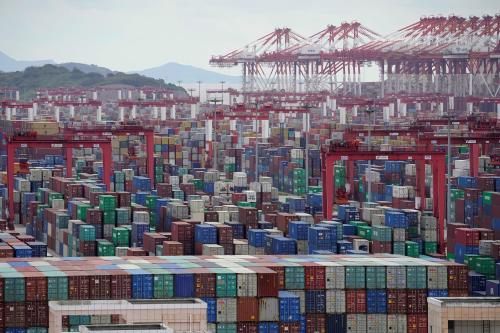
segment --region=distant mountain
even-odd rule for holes
[[[25,61],[17,60],[10,57],[4,53],[0,51],[0,71],[6,72],[21,71],[28,67],[33,66],[42,66],[46,64],[55,64],[54,60],[47,60]]]
[[[93,64],[90,65],[81,63],[69,62],[65,63],[57,64],[57,66],[63,67],[71,71],[74,69],[76,69],[84,73],[97,73],[105,76],[109,74],[118,73],[115,71],[113,71],[107,68],[98,66]]]
[[[171,62],[160,66],[139,71],[134,72],[151,77],[165,80],[165,82],[170,82],[174,83],[181,80],[184,83],[194,83],[201,80],[204,83],[218,83],[223,80],[229,83],[240,83],[241,81],[240,76],[234,76],[226,75],[192,66]]]
[[[185,90],[172,84],[166,84],[163,80],[147,77],[137,74],[127,74],[119,72],[102,75],[98,73],[85,73],[77,69],[70,70],[66,68],[55,65],[48,64],[41,67],[29,67],[22,71],[10,72],[8,73],[0,72],[0,86],[14,87],[20,90],[23,97],[28,98],[33,97],[37,88],[72,87],[76,86],[85,87],[91,87],[113,85],[127,85],[135,87],[151,86],[154,87],[163,87],[186,92]]]

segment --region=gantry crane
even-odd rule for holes
[[[81,140],[68,137],[37,136],[37,133],[28,133],[24,135],[19,135],[15,134],[8,139],[7,144],[7,168],[8,190],[9,212],[9,229],[14,229],[14,202],[13,198],[14,192],[14,166],[16,149],[21,148],[66,148],[66,156],[72,155],[71,150],[75,148],[101,148],[103,159],[103,182],[110,191],[110,176],[112,157],[112,150],[110,138],[88,139]],[[72,165],[72,159],[66,159],[66,171],[71,173]]]

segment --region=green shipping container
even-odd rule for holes
[[[121,227],[114,227],[112,231],[112,236],[113,244],[116,246],[129,246],[129,237],[130,239],[129,231],[127,228]]]
[[[425,266],[407,266],[407,288],[410,289],[426,289],[427,287],[427,267]]]
[[[386,267],[384,266],[367,266],[366,269],[366,288],[369,289],[385,289],[386,287]]]
[[[110,211],[103,211],[103,223],[106,224],[113,224],[113,226],[116,222],[116,211],[114,210]]]
[[[298,267],[300,266],[295,267],[291,266],[292,267],[285,267],[285,289],[304,289],[305,285],[305,282],[304,267]]]
[[[406,253],[406,246],[405,242],[393,242],[393,254],[396,254],[404,256]]]
[[[7,273],[3,274],[4,280],[4,302],[25,302],[25,281],[23,277],[22,277],[20,273]]]
[[[218,323],[217,326],[217,332],[215,333],[236,333],[237,331],[237,324],[235,323]]]
[[[464,264],[468,266],[468,267],[472,269],[472,263],[474,258],[479,257],[480,256],[476,254],[465,254],[464,257]]]
[[[346,277],[345,284],[345,288],[348,289],[362,289],[366,288],[366,276],[365,267],[363,266],[350,266],[345,268],[345,279]]]
[[[80,202],[76,204],[77,208],[77,219],[84,221],[86,221],[87,209],[91,207],[90,204]]]
[[[406,256],[414,257],[418,257],[419,255],[419,247],[417,243],[412,241],[407,241],[405,242],[406,248]]]
[[[363,238],[368,240],[372,240],[372,229],[370,226],[366,226],[360,225],[361,226],[357,226],[357,235]]]
[[[97,248],[98,256],[115,256],[115,246],[110,241],[102,239],[98,240],[97,241]]]
[[[237,297],[237,277],[235,273],[216,273],[216,293],[217,297]]]
[[[424,253],[427,254],[437,253],[437,242],[424,242]]]
[[[95,228],[93,225],[81,225],[79,229],[79,240],[86,241],[95,241],[96,237],[96,233]]]
[[[99,198],[99,208],[104,211],[113,211],[116,209],[117,205],[116,201],[116,197],[111,195],[100,195]]]
[[[48,271],[43,274],[47,276],[48,294],[48,301],[55,300],[68,300],[68,279],[64,272],[56,271]]]
[[[381,241],[385,242],[392,241],[392,228],[385,226],[373,226],[372,229],[372,239],[374,240]]]
[[[478,273],[486,275],[488,279],[494,278],[495,274],[495,262],[494,258],[481,256],[482,257],[477,257],[472,260],[472,266],[471,268]]]
[[[309,193],[322,193],[322,187],[320,186],[310,186],[308,187]]]
[[[154,269],[150,272],[154,274],[153,280],[154,278],[154,292],[153,294],[156,299],[170,298],[174,297],[174,288],[173,275],[169,274],[160,271],[156,273]]]

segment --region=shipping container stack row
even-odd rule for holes
[[[3,314],[0,329],[6,332],[38,327],[43,333],[48,326],[48,301],[57,300],[164,299],[194,297],[200,298],[207,303],[207,320],[212,331],[233,333],[244,330],[258,332],[427,332],[427,296],[467,296],[467,266],[436,259],[425,260],[387,255],[361,256],[354,262],[351,256],[323,256],[311,255],[307,256],[169,257],[57,258],[45,262],[17,259],[5,264],[0,272],[3,293],[0,308]],[[63,317],[63,327],[75,326],[90,319]]]
[[[451,191],[452,223],[447,224],[447,251],[448,259],[467,265],[471,271],[470,289],[475,296],[500,296],[500,177],[491,175],[483,175],[478,177],[460,176],[452,179],[454,187]]]

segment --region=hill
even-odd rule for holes
[[[56,65],[45,65],[41,67],[29,67],[22,71],[6,73],[0,72],[0,86],[13,87],[19,89],[23,98],[29,98],[33,97],[37,88],[72,87],[76,86],[85,87],[92,87],[117,84],[129,85],[136,87],[148,86],[157,87],[165,87],[176,90],[184,90],[172,84],[167,84],[162,80],[146,77],[138,74],[110,73],[105,76],[97,73],[85,73],[77,69],[70,70]]]
[[[81,63],[69,62],[67,63],[61,63],[56,65],[62,67],[63,67],[71,71],[75,69],[76,69],[84,73],[97,73],[105,76],[109,74],[118,73],[115,71],[113,71],[107,68],[98,66],[93,64],[90,65]]]
[[[47,60],[25,61],[17,60],[10,57],[4,53],[0,51],[0,71],[7,72],[17,71],[21,71],[28,67],[33,66],[42,66],[46,64],[53,64],[56,63],[52,60]]]
[[[171,62],[170,62],[163,65],[135,72],[144,75],[159,79],[163,79],[167,82],[174,82],[181,81],[184,83],[195,83],[200,80],[204,83],[218,83],[223,80],[229,83],[240,83],[241,81],[240,76],[234,76],[226,75],[192,66]]]

